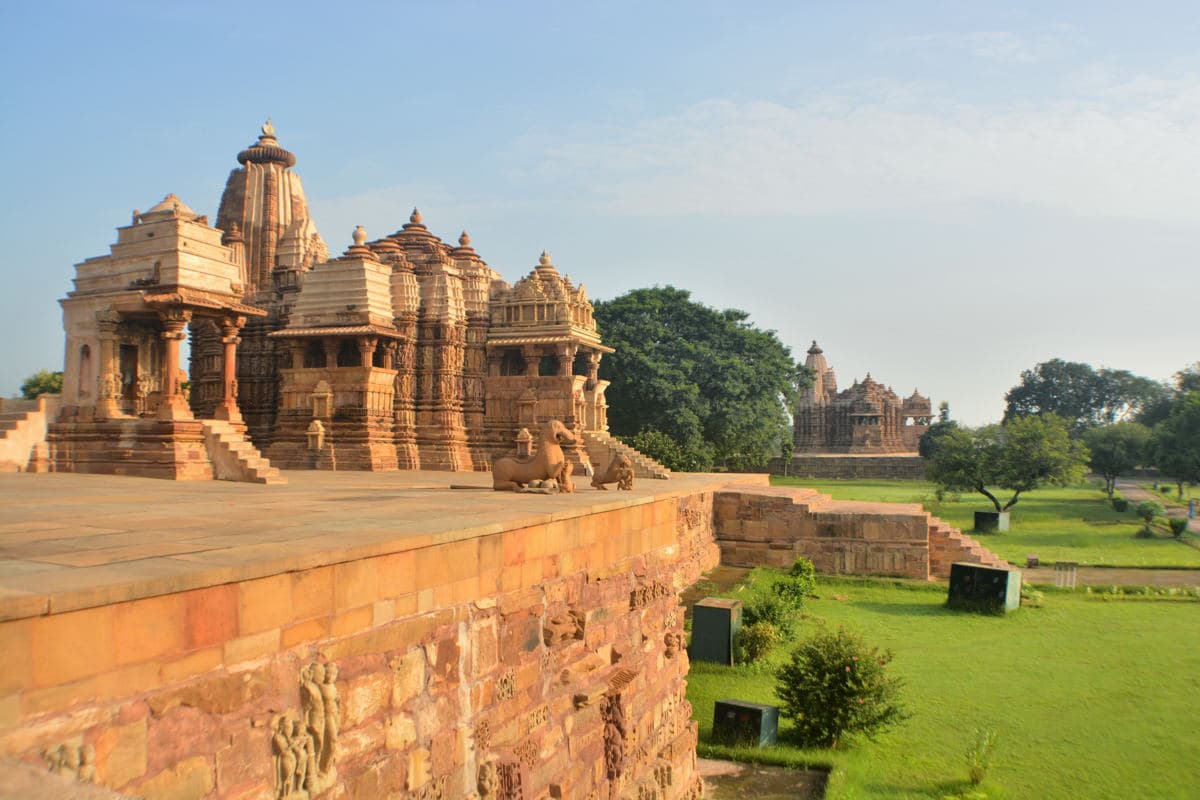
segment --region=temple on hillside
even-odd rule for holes
[[[794,413],[794,446],[796,454],[878,454],[917,453],[919,438],[929,427],[931,415],[931,401],[915,390],[909,398],[901,399],[891,388],[874,381],[870,374],[844,391],[838,392],[835,372],[828,364],[822,350],[814,339],[804,365],[812,372],[813,382],[800,396]]]
[[[62,301],[68,346],[62,414],[48,434],[51,469],[270,482],[281,479],[277,468],[487,470],[496,455],[513,452],[518,436],[551,419],[561,420],[579,439],[567,449],[578,473],[605,467],[613,452],[629,450],[607,435],[606,381],[598,379],[600,359],[612,350],[601,342],[586,291],[557,269],[546,251],[529,274],[510,286],[473,248],[465,230],[454,247],[431,233],[417,210],[392,234],[371,241],[360,226],[343,254],[332,258],[311,217],[292,153],[280,146],[269,120],[256,143],[239,152],[220,201],[215,228],[172,195],[120,230],[111,254],[78,264],[75,290]],[[665,469],[634,453],[638,474],[666,478]],[[191,333],[190,372],[181,371],[179,343]]]

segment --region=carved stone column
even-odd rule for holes
[[[577,346],[572,344],[570,345],[562,345],[555,348],[554,356],[557,368],[556,373],[558,377],[568,377],[572,375],[573,364],[577,351]]]
[[[526,377],[538,377],[542,352],[540,347],[527,345],[521,348],[522,356],[525,362],[525,373]]]
[[[336,338],[325,338],[322,342],[325,353],[325,369],[331,369],[338,367],[337,360],[340,341]]]
[[[396,344],[395,340],[389,340],[384,343],[381,358],[381,366],[385,369],[394,369],[393,365],[395,360]]]
[[[304,358],[305,344],[304,340],[296,339],[289,342],[289,349],[291,360],[291,368],[295,370],[303,369],[304,365]]]
[[[377,344],[377,339],[374,337],[364,337],[358,340],[358,347],[360,354],[360,366],[367,367],[373,366],[373,357]]]
[[[220,322],[222,344],[224,348],[222,366],[223,398],[214,411],[214,418],[239,423],[244,422],[237,404],[236,357],[236,349],[241,340],[239,334],[246,321],[246,317],[224,317]]]
[[[594,387],[598,380],[598,371],[602,355],[599,351],[588,352],[587,361],[588,368],[586,388],[590,389]]]
[[[497,352],[488,352],[487,358],[488,377],[500,377],[502,372],[503,355]]]
[[[188,405],[180,389],[178,377],[180,361],[180,342],[187,337],[186,327],[193,313],[178,307],[159,312],[164,328],[162,335],[166,348],[163,371],[160,381],[162,396],[158,415],[159,419],[180,420],[188,420],[193,418]]]
[[[100,350],[96,371],[98,398],[95,408],[95,416],[99,419],[108,419],[121,416],[120,404],[121,384],[118,364],[116,359],[117,347],[117,327],[119,323],[119,315],[115,312],[97,312]]]

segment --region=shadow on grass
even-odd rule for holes
[[[989,790],[986,785],[976,786],[965,780],[951,780],[931,783],[880,783],[866,784],[872,795],[890,797],[897,796],[927,798],[935,798],[939,800],[984,800],[1002,797],[1002,793]]]
[[[890,602],[858,601],[852,604],[858,608],[885,615],[909,617],[916,616],[934,617],[941,616],[955,616],[970,612],[965,612],[947,607],[943,604]]]

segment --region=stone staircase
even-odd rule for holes
[[[35,400],[0,400],[0,472],[47,471],[47,452],[46,439],[48,424],[57,413],[61,397],[57,395],[43,395]]]
[[[630,459],[634,469],[635,477],[647,479],[670,479],[670,472],[666,467],[603,431],[584,431],[584,441],[589,460],[596,471],[601,472],[605,470],[615,454],[621,454]]]
[[[288,480],[263,457],[240,429],[225,420],[202,420],[207,450],[213,465],[213,472],[216,479],[273,485],[286,484]]]
[[[966,535],[937,518],[931,516],[929,524],[929,573],[932,578],[949,578],[952,563],[965,562],[1006,569],[1010,569],[1012,565],[995,555],[974,538]]]

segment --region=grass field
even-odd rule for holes
[[[1200,543],[1188,533],[1181,542],[1163,532],[1151,540],[1134,538],[1140,525],[1131,510],[1121,514],[1112,509],[1101,489],[1089,486],[1041,489],[1024,495],[1011,510],[1011,530],[1002,534],[972,534],[973,514],[975,510],[990,510],[990,504],[982,495],[964,494],[937,504],[932,483],[916,481],[841,481],[772,477],[771,485],[812,487],[841,500],[919,503],[936,516],[978,538],[988,549],[1015,564],[1024,564],[1027,554],[1036,554],[1043,563],[1065,560],[1091,566],[1200,568]]]
[[[1195,731],[1200,709],[1200,602],[1101,601],[1078,594],[1047,592],[1046,606],[995,617],[945,610],[945,587],[900,581],[822,578],[799,636],[820,624],[843,625],[864,635],[868,644],[891,648],[896,656],[890,669],[906,680],[903,696],[913,717],[874,742],[860,741],[833,752],[782,747],[736,753],[710,744],[713,702],[727,697],[774,704],[772,667],[786,658],[788,646],[777,647],[766,667],[722,667],[695,662],[689,677],[688,695],[700,726],[701,756],[753,755],[769,762],[833,766],[830,799],[867,798],[1195,798],[1200,786],[1200,760],[1195,757]],[[996,729],[1000,737],[992,772],[979,793],[966,783],[965,749],[979,726]]]

